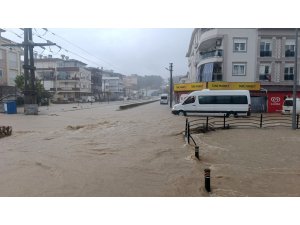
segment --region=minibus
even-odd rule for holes
[[[197,114],[195,115],[214,116],[222,116],[226,115],[227,117],[232,116],[250,116],[251,110],[251,103],[250,94],[248,90],[211,90],[205,89],[201,91],[195,91],[189,94],[185,100],[181,103],[175,105],[172,109],[172,113],[176,115],[190,115]]]

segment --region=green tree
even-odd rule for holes
[[[43,85],[39,79],[36,79],[36,83],[37,97],[37,101],[38,105],[39,103],[43,104],[41,105],[48,104],[48,101],[51,96],[51,94],[47,91],[45,90]],[[22,92],[24,91],[25,81],[24,75],[22,73],[21,75],[17,75],[15,79],[15,84],[18,89]]]
[[[24,76],[22,73],[21,75],[17,75],[15,79],[15,84],[18,89],[23,92],[24,90],[24,85],[25,83]]]

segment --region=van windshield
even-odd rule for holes
[[[285,106],[293,106],[293,101],[291,100],[285,100],[284,105]]]
[[[161,99],[167,99],[167,96],[161,96]]]

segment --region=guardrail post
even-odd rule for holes
[[[206,169],[204,170],[205,180],[205,188],[207,192],[211,192],[210,181],[210,169]]]
[[[260,122],[260,128],[262,128],[262,123],[263,115],[261,113]]]
[[[296,126],[298,130],[299,127],[299,114],[297,114],[297,123]]]
[[[188,118],[186,118],[185,131],[185,137],[187,137],[187,133],[188,123]]]
[[[188,121],[188,130],[187,134],[188,136],[187,135],[188,143],[189,145],[190,143],[190,123]]]
[[[224,117],[223,115],[224,119],[223,127],[225,130],[226,124],[226,115],[224,113]]]
[[[208,131],[208,115],[206,118],[206,131]]]
[[[199,161],[199,146],[195,146],[195,156]]]

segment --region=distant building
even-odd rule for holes
[[[86,68],[91,72],[91,90],[93,97],[94,95],[97,100],[100,100],[102,95],[102,83],[103,69],[102,69],[91,67]]]
[[[130,98],[134,98],[136,97],[138,81],[138,75],[133,74],[135,75],[126,76],[124,79],[125,96],[129,97]]]
[[[86,68],[86,64],[77,60],[72,60],[74,59],[67,60],[56,58],[52,58],[52,56],[49,56],[46,58],[35,59],[36,73],[36,77],[41,80],[44,85],[45,89],[53,93],[53,100],[56,102],[75,102],[80,101],[82,96],[87,96],[92,94],[91,83],[91,72]]]
[[[122,96],[123,98],[124,91],[123,82],[121,78],[119,77],[111,77],[103,76],[102,79],[102,91],[106,97],[110,99],[111,100],[119,100]]]

